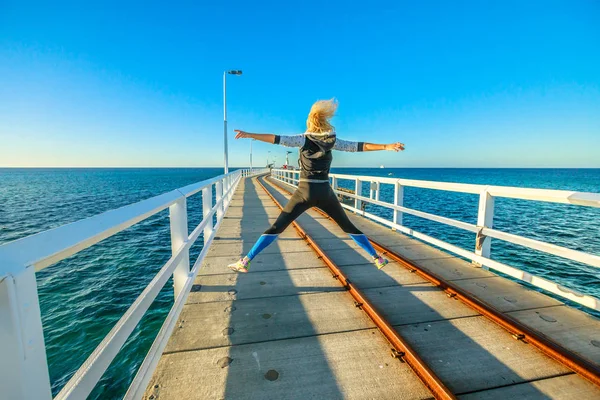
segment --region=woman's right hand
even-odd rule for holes
[[[240,130],[235,130],[233,131],[237,133],[236,134],[235,139],[247,138],[251,138],[250,133]]]
[[[405,150],[405,146],[403,143],[397,142],[395,143],[387,144],[385,147],[385,149],[389,151],[393,151],[397,152]]]

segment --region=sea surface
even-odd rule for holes
[[[170,243],[168,211],[163,212],[38,273],[37,277],[50,373],[54,395],[59,391],[170,257]],[[221,168],[160,169],[0,169],[0,244],[79,220],[221,174]],[[494,227],[500,230],[590,253],[600,255],[600,209],[501,198],[496,200]],[[411,179],[594,192],[600,192],[600,169],[445,169],[335,168],[333,172],[357,175],[381,176]],[[172,286],[169,281],[93,392],[91,398],[121,398],[150,346],[173,302]],[[596,268],[493,239],[491,258],[600,298],[600,273]],[[477,223],[478,195],[455,193],[406,187],[404,203],[407,207],[471,223]],[[475,234],[405,214],[403,223],[410,228],[470,250],[474,250]],[[201,195],[188,198],[190,231],[201,221]],[[390,219],[392,211],[376,206],[368,205],[366,210]],[[381,200],[392,201],[392,185],[382,185]],[[192,263],[202,248],[201,238],[191,251]],[[340,185],[353,189],[353,182],[341,180]],[[362,189],[368,195],[366,182]]]

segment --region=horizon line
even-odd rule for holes
[[[360,168],[377,169],[600,169],[600,166],[592,167],[575,167],[553,166],[474,166],[470,167],[460,166],[421,166],[385,167],[383,168],[375,166],[358,166],[352,167],[343,166],[339,167],[332,167],[332,169],[356,169]],[[213,169],[224,168],[223,166],[0,166],[0,169],[198,169],[209,168]],[[249,169],[249,166],[230,166],[229,169]],[[251,167],[254,169],[262,169],[268,167]],[[280,167],[272,169],[284,169]]]

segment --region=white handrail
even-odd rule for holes
[[[176,291],[176,300],[163,327],[178,317],[198,269],[229,205],[236,187],[243,177],[267,173],[268,169],[237,170],[237,171],[200,182],[130,205],[12,242],[0,246],[0,339],[0,386],[7,398],[50,399],[51,394],[39,304],[34,270],[40,270],[64,259],[168,208],[171,212],[172,241],[176,236],[172,229],[178,229],[185,233],[181,244],[174,248],[172,257],[166,263],[56,397],[61,399],[84,398],[90,393],[167,281],[173,274]],[[187,212],[185,198],[203,191],[203,201],[211,206],[203,208],[203,221],[187,236]],[[203,231],[205,235],[205,246],[190,272],[188,264],[182,263],[188,256],[189,250]],[[212,206],[212,188],[213,184],[217,189],[218,198],[216,204]],[[217,213],[217,223],[213,228],[212,219]],[[157,361],[146,357],[149,362],[155,366]],[[183,266],[186,270],[176,274]]]
[[[335,177],[338,179],[354,180],[358,178],[362,181],[370,181],[391,184],[399,184],[403,186],[436,190],[477,194],[486,191],[491,195],[495,197],[500,197],[549,202],[587,206],[600,208],[600,193],[579,192],[559,190],[497,186],[444,182],[414,180],[367,176],[362,176],[342,174],[330,174],[330,177]],[[291,172],[295,174],[299,174],[298,170],[273,170],[274,172],[279,171]]]
[[[215,226],[211,235],[205,241],[204,246],[200,254],[190,272],[189,277],[183,289],[184,296],[179,296],[175,301],[160,330],[129,388],[124,398],[127,399],[141,399],[156,367],[163,351],[167,344],[173,329],[193,284],[208,250],[210,245],[214,239],[216,233],[222,222],[221,218]],[[203,217],[203,220],[208,220],[212,221],[212,212]]]
[[[210,214],[204,218],[188,239],[166,263],[135,301],[75,374],[67,383],[55,399],[77,399],[87,397],[108,366],[139,322],[173,272],[179,262],[190,248],[215,212],[217,208],[222,206],[223,198],[213,208]],[[101,365],[97,368],[92,367],[96,365]],[[235,189],[235,185],[229,189]]]
[[[490,238],[494,238],[600,268],[600,256],[508,233],[492,228],[494,205],[494,197],[501,197],[559,203],[595,207],[600,207],[600,194],[594,193],[539,189],[422,181],[369,176],[361,176],[341,174],[330,174],[335,193],[355,199],[355,206],[341,204],[345,208],[402,232],[471,260],[479,265],[493,269],[595,310],[600,310],[600,300],[596,298],[565,287],[545,279],[496,261],[490,258]],[[476,194],[480,195],[480,206],[477,226],[472,224],[412,209],[402,206],[402,190],[396,191],[395,205],[379,200],[379,184],[390,184],[401,188],[405,186],[437,190]],[[406,213],[478,234],[475,252],[469,251],[441,240],[433,238],[397,223],[364,211],[360,208],[360,203],[369,203],[390,209],[399,214]],[[356,182],[374,182],[378,184],[371,192],[370,197],[338,190],[338,183],[341,178]],[[301,171],[274,169],[271,174],[275,179],[295,187]]]

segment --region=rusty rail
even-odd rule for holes
[[[429,389],[436,399],[457,399],[454,395],[443,383],[410,346],[398,333],[386,319],[380,314],[376,308],[368,299],[344,274],[338,267],[295,220],[292,224],[298,233],[312,248],[330,269],[334,278],[338,280],[354,298],[357,306],[367,314],[394,348],[391,355],[407,363],[421,380]],[[259,178],[256,178],[257,182],[280,209],[284,208],[262,183]]]
[[[600,368],[596,365],[523,324],[512,317],[501,312],[492,306],[467,292],[456,285],[443,279],[433,272],[429,271],[406,259],[392,250],[370,239],[374,247],[407,269],[415,271],[419,275],[444,291],[450,296],[461,301],[506,330],[516,339],[533,345],[539,349],[548,356],[556,360],[600,387]]]
[[[548,338],[542,334],[526,326],[512,317],[501,312],[494,307],[436,274],[403,257],[399,254],[372,239],[368,239],[375,248],[404,267],[416,273],[445,292],[451,297],[460,300],[465,304],[508,331],[514,338],[533,345],[539,349],[548,356],[559,362],[596,385],[600,387],[600,367]],[[331,219],[326,213],[315,207],[314,209],[326,218]],[[292,193],[281,186],[277,185],[282,190],[290,194]]]

